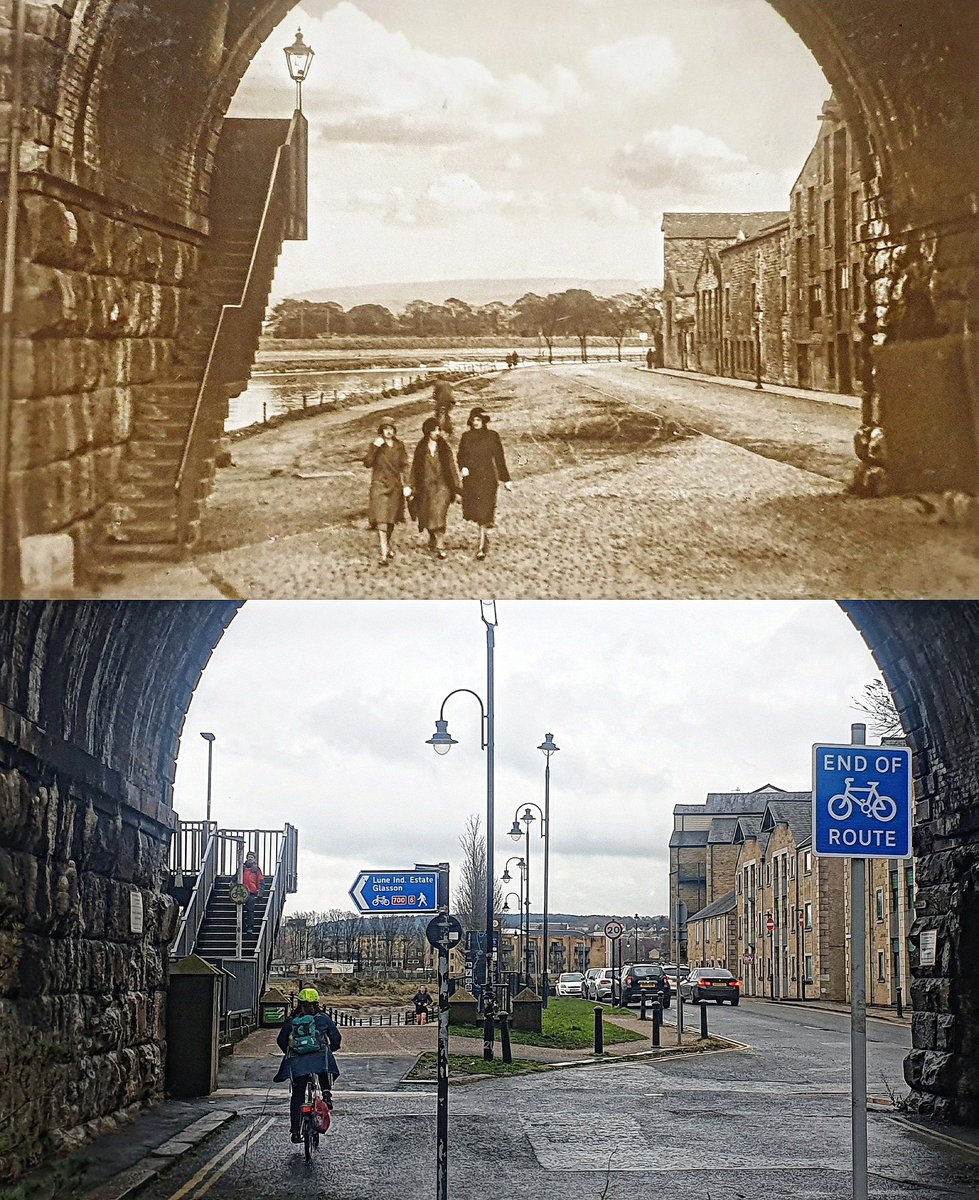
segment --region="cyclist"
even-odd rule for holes
[[[297,1007],[281,1026],[276,1041],[285,1056],[273,1081],[280,1082],[290,1079],[292,1087],[290,1109],[291,1141],[297,1143],[301,1141],[302,1108],[309,1076],[317,1073],[327,1106],[332,1107],[331,1085],[341,1074],[333,1053],[340,1048],[342,1035],[331,1017],[321,1011],[319,1005],[320,995],[314,988],[305,988],[299,992]],[[315,1032],[315,1043],[311,1049],[306,1048],[307,1032],[311,1025]]]

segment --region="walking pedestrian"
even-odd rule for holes
[[[461,436],[458,454],[458,462],[462,479],[462,502],[464,519],[476,523],[479,528],[479,545],[475,556],[477,560],[485,559],[489,544],[488,531],[494,527],[498,485],[501,481],[507,491],[513,490],[501,440],[498,434],[487,427],[491,416],[480,407],[474,407],[469,414],[467,431]]]
[[[249,851],[245,857],[242,873],[242,881],[249,894],[244,906],[243,919],[243,932],[251,935],[254,931],[255,908],[262,889],[264,875],[257,861],[257,856],[254,851]]]
[[[433,394],[434,414],[440,428],[447,438],[451,438],[453,433],[453,426],[451,416],[451,410],[456,405],[451,384],[445,380],[438,380],[434,385]]]
[[[377,435],[368,450],[363,462],[372,472],[368,506],[368,520],[370,529],[377,531],[379,536],[379,566],[386,566],[394,556],[392,541],[394,526],[405,521],[405,500],[411,490],[404,480],[408,464],[405,446],[396,436],[397,430],[393,421],[385,418],[378,427]]]
[[[422,984],[418,991],[413,998],[415,1009],[416,1023],[423,1024],[427,1023],[428,1018],[432,1002],[432,997],[428,990],[427,985]]]
[[[435,417],[428,417],[422,425],[422,437],[414,451],[409,485],[413,496],[410,506],[420,532],[428,532],[428,547],[435,557],[444,560],[447,556],[443,545],[449,507],[461,491],[461,482],[451,450]]]
[[[652,348],[648,348],[646,355],[646,363],[647,369],[652,370],[654,361],[654,356]]]

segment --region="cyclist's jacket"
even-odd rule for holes
[[[277,1043],[285,1056],[275,1077],[276,1082],[317,1073],[328,1073],[335,1079],[341,1074],[334,1053],[341,1045],[342,1035],[334,1022],[327,1014],[319,1013],[315,1015],[315,1026],[321,1042],[321,1049],[311,1053],[296,1054],[290,1048],[290,1037],[293,1032],[293,1021],[300,1015],[297,1011],[283,1023],[277,1036]]]

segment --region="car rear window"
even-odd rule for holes
[[[704,970],[698,973],[700,978],[715,980],[733,980],[734,976],[731,972],[724,970]]]
[[[638,965],[631,968],[631,973],[637,977],[642,978],[654,976],[658,977],[662,973],[660,968],[654,965]]]
[[[583,977],[581,973],[574,972],[570,973],[564,973],[560,975],[560,979],[571,982],[580,981]]]

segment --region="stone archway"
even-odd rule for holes
[[[167,845],[174,820],[170,800],[178,738],[196,682],[238,606],[228,602],[98,603],[27,602],[0,604],[0,1048],[3,1110],[21,1114],[9,1132],[11,1169],[16,1170],[44,1148],[47,1131],[67,1132],[161,1095],[167,948],[173,932],[174,906],[163,887]],[[939,967],[915,971],[913,1041],[906,1072],[916,1110],[960,1123],[979,1124],[979,1034],[976,1024],[979,897],[979,604],[962,602],[847,602],[842,607],[862,634],[889,683],[914,753],[918,926],[939,930]],[[143,894],[143,932],[131,934],[128,916],[132,892]],[[64,1097],[64,1111],[50,1111],[51,1095]],[[42,1086],[47,1073],[58,1078],[58,1088]]]
[[[258,176],[267,171],[280,130],[230,129],[224,114],[257,48],[296,5],[290,0],[11,0],[0,20],[13,28],[24,13],[17,275],[17,322],[8,346],[12,367],[0,397],[0,481],[7,517],[0,553],[7,570],[6,595],[20,594],[16,559],[31,537],[52,538],[82,578],[97,568],[107,533],[116,553],[137,554],[141,539],[174,538],[154,551],[180,552],[209,484],[228,389],[246,372],[258,332],[255,321],[239,331],[221,387],[213,388],[200,419],[187,416],[203,396],[205,364],[221,303],[214,281],[228,263],[211,200],[221,192],[221,151],[253,154]],[[979,318],[979,208],[974,147],[979,143],[979,103],[972,72],[979,50],[979,10],[971,0],[935,0],[895,19],[889,0],[768,0],[809,47],[833,86],[857,143],[865,177],[882,183],[867,205],[863,232],[867,247],[865,344],[863,421],[856,445],[868,489],[979,491],[979,440],[974,416],[979,360],[972,329]],[[190,429],[205,426],[179,520],[171,480],[159,467],[186,454]],[[302,213],[292,212],[280,236],[302,236]],[[0,68],[11,83],[12,61]]]

